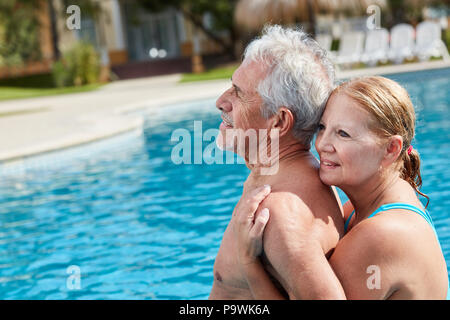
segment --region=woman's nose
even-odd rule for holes
[[[332,143],[329,138],[325,134],[321,133],[323,134],[319,134],[316,139],[316,147],[317,151],[322,152],[332,152],[334,151],[334,147]]]

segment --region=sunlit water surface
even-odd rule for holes
[[[212,283],[214,259],[234,205],[239,199],[244,181],[249,171],[243,164],[188,164],[176,165],[171,158],[172,151],[177,142],[170,140],[175,129],[187,129],[192,135],[192,159],[211,142],[193,137],[194,121],[201,120],[202,132],[218,127],[220,120],[213,99],[147,111],[144,131],[141,135],[132,133],[116,138],[82,147],[32,158],[19,163],[0,166],[0,299],[207,299]],[[450,266],[450,172],[449,168],[450,132],[450,69],[392,76],[406,86],[418,110],[418,125],[414,147],[419,150],[422,160],[423,191],[431,197],[429,208],[435,223],[447,261]],[[68,266],[73,266],[80,272],[79,283],[76,276]]]

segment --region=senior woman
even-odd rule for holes
[[[344,206],[345,234],[340,240],[329,261],[348,299],[446,299],[448,291],[448,280],[447,267],[431,217],[418,198],[418,194],[427,197],[418,190],[421,185],[419,153],[410,145],[414,136],[415,112],[407,91],[397,83],[384,77],[367,77],[346,82],[338,86],[331,94],[320,122],[315,145],[320,158],[320,177],[323,183],[341,188],[350,199]],[[255,299],[283,299],[268,277],[254,276],[264,274],[259,256],[263,251],[263,232],[266,224],[270,222],[268,210],[261,207],[255,211],[270,191],[267,187],[255,190],[236,212],[233,226],[238,242],[238,259]]]

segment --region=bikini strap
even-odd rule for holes
[[[433,228],[435,226],[434,225],[430,215],[429,214],[425,209],[425,211],[415,206],[409,204],[403,203],[389,203],[391,204],[386,204],[381,206],[368,217],[369,218],[370,218],[376,215],[377,213],[393,209],[403,209],[415,212],[416,213],[423,217]]]
[[[353,210],[349,217],[347,219],[344,225],[344,233],[346,233],[348,226],[352,217],[355,212],[355,210]]]
[[[367,217],[370,218],[376,215],[377,213],[393,209],[403,209],[415,212],[421,216],[434,228],[434,226],[431,217],[427,211],[422,210],[415,206],[409,204],[403,203],[389,203],[391,204],[386,204],[381,206],[371,214],[371,215]],[[347,219],[344,225],[344,232],[346,232],[348,228],[348,226],[355,211],[353,210],[349,217]]]

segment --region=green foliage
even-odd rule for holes
[[[54,82],[57,87],[72,86],[77,86],[95,83],[99,81],[100,67],[100,58],[94,47],[89,43],[80,41],[71,49],[64,53],[61,59],[53,64],[52,71]]]
[[[208,13],[212,15],[213,19],[213,30],[225,30],[229,29],[233,27],[233,21],[234,9],[237,1],[229,0],[220,0],[216,1],[204,0],[184,0],[189,3],[189,6],[194,14],[201,15]]]
[[[10,78],[6,78],[0,79],[0,87],[9,87],[32,88],[54,88],[54,83],[53,78],[51,73],[45,73],[41,74],[37,74],[31,75],[21,76]]]
[[[74,4],[80,7],[80,11],[82,12],[83,16],[87,16],[95,20],[97,20],[102,13],[101,5],[99,1],[87,0],[75,0],[77,1],[69,0],[63,0],[64,8],[66,8]],[[61,12],[62,16],[65,18],[67,17],[65,11]]]
[[[208,13],[212,15],[213,19],[213,29],[217,31],[223,30],[227,30],[233,27],[233,18],[234,10],[237,0],[217,0],[213,1],[209,0],[141,0],[137,2],[151,12],[159,12],[171,7],[175,8],[183,12],[188,12],[193,15],[201,18],[204,14]]]
[[[184,14],[185,18],[189,19],[195,26],[203,30],[207,36],[217,43],[222,46],[223,49],[233,56],[234,55],[234,51],[233,47],[236,34],[234,27],[234,11],[237,1],[238,0],[152,0],[137,0],[139,5],[152,12],[159,12],[169,8],[175,8]],[[215,31],[224,31],[224,29],[228,31],[231,37],[231,45],[226,43],[219,37],[216,36]],[[211,18],[211,26],[206,26],[203,18],[205,14],[209,14]]]
[[[448,0],[413,0],[415,1],[407,0],[388,0],[389,13],[388,26],[389,28],[396,24],[405,22],[406,23],[415,24],[423,20],[423,8],[427,7],[440,8],[448,8]]]
[[[444,33],[443,37],[444,41],[446,44],[448,50],[450,51],[450,28],[447,29],[442,32]]]
[[[60,87],[69,86],[70,84],[71,74],[67,65],[61,60],[60,60],[53,63],[52,68],[52,73],[55,87]]]
[[[340,40],[341,39],[333,39],[332,42],[330,50],[333,51],[337,51],[339,50]]]
[[[40,2],[31,0],[0,0],[0,66],[19,66],[26,62],[33,61],[37,61],[41,59],[41,52],[39,42],[39,25],[36,13]]]

